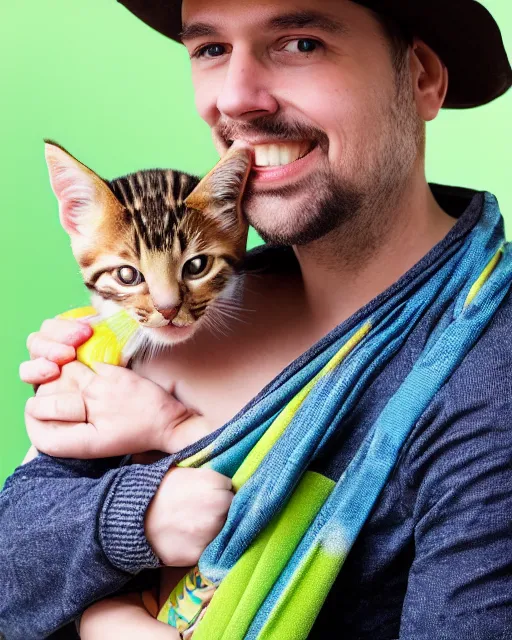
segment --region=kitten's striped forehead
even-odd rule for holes
[[[143,170],[111,181],[110,185],[116,196],[130,212],[143,209],[148,200],[158,199],[162,201],[171,209],[179,208],[185,199],[198,183],[199,179],[195,177],[178,171],[168,170]]]
[[[168,244],[172,239],[176,224],[182,218],[185,211],[184,201],[199,182],[199,178],[178,171],[168,170],[144,170],[111,181],[109,185],[118,200],[132,216],[138,233],[149,249],[166,249]]]

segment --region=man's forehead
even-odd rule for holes
[[[350,0],[265,0],[245,0],[241,4],[239,0],[218,0],[214,3],[209,0],[184,0],[182,6],[182,37],[184,41],[193,37],[220,35],[224,30],[231,29],[238,24],[242,28],[245,24],[270,31],[277,31],[289,28],[297,29],[316,28],[333,33],[345,33],[349,30],[347,21],[350,13],[350,5],[355,6]]]

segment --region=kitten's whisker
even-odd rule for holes
[[[227,328],[226,324],[222,322],[220,317],[212,314],[208,316],[208,319],[211,327],[217,329],[215,330],[220,331],[223,335],[227,335],[225,334]]]
[[[235,313],[232,313],[226,310],[220,309],[216,309],[211,312],[219,316],[218,317],[231,322],[239,322],[245,324],[249,324],[248,320],[245,320]]]
[[[226,333],[226,335],[233,333],[233,321],[231,318],[228,323],[225,318],[221,317],[223,316],[218,316],[218,320],[220,325],[224,327],[225,327]]]
[[[223,312],[241,315],[244,309],[233,307],[221,305],[213,304],[207,309],[207,311],[216,312]]]
[[[246,311],[252,311],[239,304],[231,304],[216,300],[209,308],[213,313],[219,313],[237,320],[243,321],[242,318]]]
[[[211,305],[215,308],[223,308],[232,310],[236,310],[241,312],[247,310],[243,304],[222,299],[218,299]]]
[[[208,314],[205,314],[203,321],[205,326],[214,336],[219,334],[225,337],[228,335],[224,327],[221,326],[218,321],[218,318],[215,318]]]
[[[212,305],[206,310],[205,315],[224,321],[225,319],[232,320],[241,320],[240,316],[240,312],[234,310],[226,309]]]

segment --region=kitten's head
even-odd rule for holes
[[[81,269],[86,286],[94,292],[93,302],[103,315],[109,315],[121,307],[127,310],[141,325],[145,339],[154,344],[172,344],[188,338],[219,302],[228,295],[236,280],[237,271],[245,253],[248,226],[241,212],[241,199],[251,164],[252,153],[247,146],[234,146],[202,180],[184,173],[172,170],[154,170],[142,171],[107,182],[56,144],[48,141],[46,145],[46,156],[52,188],[59,202],[60,220],[71,239],[72,249]]]

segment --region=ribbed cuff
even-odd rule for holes
[[[126,572],[135,574],[144,569],[157,568],[163,566],[146,539],[144,527],[144,519],[146,511],[172,461],[170,456],[149,465],[130,464],[122,470],[108,492],[100,517],[100,540],[106,556],[115,567]]]

